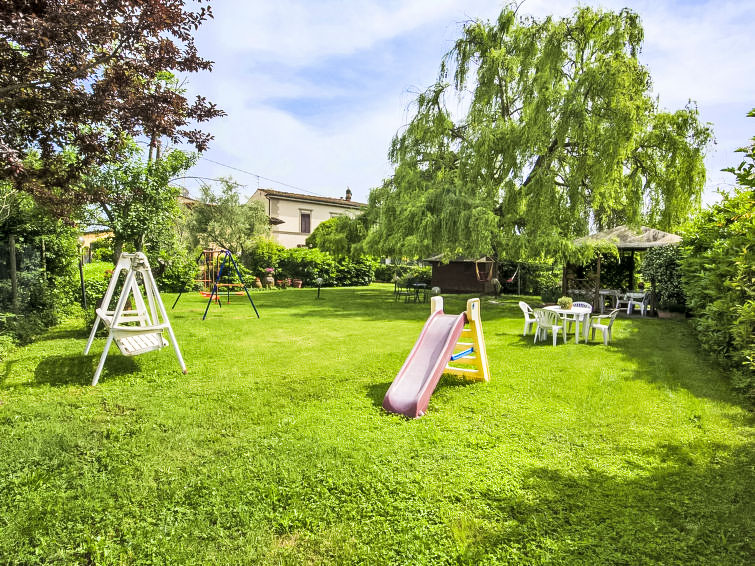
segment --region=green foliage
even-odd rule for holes
[[[247,255],[247,265],[253,274],[261,278],[265,276],[267,268],[273,268],[275,279],[301,279],[305,286],[313,286],[317,278],[323,278],[323,286],[342,286],[367,285],[373,281],[377,261],[367,256],[351,259],[347,257],[336,259],[333,255],[315,248],[297,248],[287,249],[269,240],[261,240]]]
[[[75,273],[77,262],[77,233],[71,226],[50,216],[47,211],[36,205],[28,195],[17,194],[12,205],[11,213],[0,226],[0,253],[6,277],[10,277],[8,235],[13,234],[16,242],[17,280],[18,304],[12,305],[12,284],[10,278],[0,280],[0,311],[13,311],[13,316],[4,316],[4,322],[0,326],[0,333],[6,333],[23,343],[29,342],[68,314],[71,304],[64,291],[66,281]]]
[[[703,348],[710,352],[728,368],[734,370],[733,380],[745,391],[755,397],[755,191],[751,188],[754,184],[751,176],[738,179],[750,183],[728,195],[722,195],[722,201],[701,213],[685,232],[682,245],[683,257],[681,264],[684,287],[690,308],[694,315],[692,322]]]
[[[252,273],[255,277],[264,277],[266,268],[270,267],[279,268],[279,259],[286,249],[285,247],[268,238],[259,238],[254,244],[250,250],[248,250],[243,259],[244,264]],[[291,273],[286,272],[282,273],[287,277],[294,277]]]
[[[637,15],[626,8],[617,13],[582,6],[565,19],[517,17],[517,5],[508,5],[495,22],[467,22],[452,51],[444,58],[436,83],[417,97],[415,114],[406,128],[394,137],[389,154],[396,168],[392,177],[371,193],[369,215],[373,222],[365,243],[367,249],[395,257],[442,253],[446,256],[491,254],[515,260],[556,258],[562,261],[580,259],[585,251],[574,247],[573,238],[586,234],[591,221],[601,228],[644,222],[668,230],[697,209],[704,182],[703,156],[712,136],[709,126],[700,124],[697,109],[691,106],[673,113],[661,112],[651,95],[649,71],[637,60],[644,34]],[[467,112],[457,120],[445,101],[469,100]]]
[[[393,263],[391,264],[378,264],[375,270],[374,276],[376,281],[392,283],[397,280],[404,282],[420,282],[430,285],[432,278],[432,268],[428,266],[415,265],[413,264],[409,265],[401,263]]]
[[[89,263],[83,265],[83,271],[86,297],[89,314],[92,315],[96,306],[105,294],[114,266],[112,262],[106,261],[98,261]],[[64,296],[67,303],[74,304],[81,304],[81,294],[80,275],[77,269],[65,282],[63,289]]]
[[[429,314],[429,305],[394,300],[390,285],[324,290],[320,302],[311,288],[255,296],[262,318],[257,321],[245,296],[200,319],[207,300],[194,294],[184,296],[169,316],[190,371],[182,375],[171,349],[125,358],[113,347],[97,389],[88,385],[105,341],[98,337],[89,356],[81,355],[90,328],[82,323],[53,329],[44,340],[12,352],[3,360],[0,387],[0,518],[0,556],[9,564],[253,564],[263,566],[298,564],[450,566],[455,565],[536,565],[751,566],[753,553],[752,522],[755,488],[752,412],[727,388],[726,375],[701,353],[689,326],[643,317],[616,320],[611,344],[532,344],[532,336],[522,337],[522,314],[513,300],[480,305],[492,381],[473,385],[445,375],[433,393],[427,415],[414,422],[382,411],[382,397],[413,346]],[[445,296],[445,312],[461,313],[469,296]]]
[[[216,194],[208,184],[202,187],[200,200],[203,204],[193,207],[190,232],[195,236],[192,244],[207,247],[214,245],[230,250],[247,266],[253,261],[246,256],[256,248],[259,240],[269,233],[269,219],[261,203],[255,202],[240,203],[239,184],[229,178],[220,178],[220,193]]]
[[[361,244],[366,236],[365,218],[361,216],[354,218],[345,215],[337,216],[319,224],[306,240],[307,246],[316,248],[330,253],[337,258],[345,257],[358,258],[361,254],[362,248]]]
[[[106,164],[88,178],[87,182],[93,193],[104,195],[98,204],[104,215],[103,223],[114,232],[114,253],[120,253],[122,244],[130,245],[140,252],[146,248],[154,254],[171,247],[175,237],[174,219],[179,215],[177,199],[181,189],[170,185],[171,180],[177,175],[191,167],[196,162],[197,156],[176,150],[171,151],[157,159],[145,163],[136,144],[130,144],[121,159]]]
[[[91,261],[101,261],[112,262],[114,257],[113,242],[113,237],[107,237],[105,238],[100,238],[91,242],[90,247]]]
[[[643,278],[650,283],[655,283],[656,299],[660,309],[673,311],[684,312],[686,301],[680,268],[681,252],[679,247],[670,245],[651,248],[645,253],[641,268]]]
[[[550,263],[518,262],[503,260],[498,264],[498,278],[502,288],[502,292],[510,294],[517,293],[520,287],[522,295],[539,295],[548,298],[543,301],[553,303],[561,295],[561,267]],[[507,279],[512,278],[516,272],[516,276],[510,284]]]
[[[179,292],[182,290],[192,290],[198,271],[198,266],[196,260],[196,255],[189,251],[178,247],[170,253],[161,254],[156,263],[150,262],[159,289],[163,292]]]

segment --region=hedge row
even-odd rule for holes
[[[682,280],[688,307],[694,316],[691,322],[697,333],[702,346],[732,371],[732,382],[735,387],[755,398],[755,190],[740,190],[731,195],[724,196],[723,201],[700,213],[685,234],[681,246],[682,258],[680,262]]]

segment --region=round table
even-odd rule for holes
[[[552,306],[547,306],[543,309],[554,311],[563,317],[569,317],[570,319],[575,321],[575,337],[576,343],[579,343],[580,327],[580,323],[584,320],[584,338],[587,343],[589,327],[589,320],[592,310],[591,308],[585,307],[573,307],[570,309],[563,309],[556,305]]]

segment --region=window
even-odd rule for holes
[[[311,211],[300,211],[300,232],[307,234],[311,232]]]

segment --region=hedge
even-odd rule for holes
[[[755,191],[739,189],[732,195],[725,195],[721,202],[702,212],[685,232],[681,246],[682,258],[680,262],[682,280],[688,307],[694,315],[692,322],[702,347],[713,354],[726,367],[732,370],[732,382],[734,386],[755,398]]]

